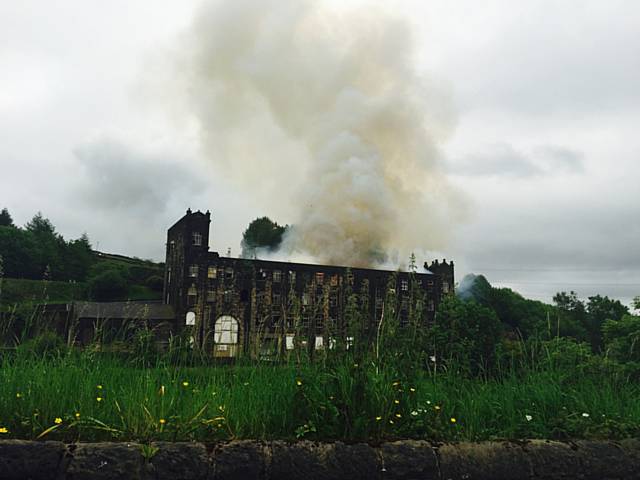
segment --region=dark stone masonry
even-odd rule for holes
[[[300,442],[288,443],[280,441],[267,442],[243,441],[215,444],[158,442],[147,446],[134,443],[84,443],[67,445],[60,442],[36,442],[16,440],[0,441],[0,479],[63,480],[108,480],[112,479],[155,480],[173,479],[232,480],[354,479],[403,480],[507,480],[545,479],[623,480],[640,478],[640,439],[630,439],[619,441],[586,441],[562,442],[535,440],[512,442],[452,443],[441,444],[412,440],[384,443],[378,446],[359,444]]]

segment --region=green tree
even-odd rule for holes
[[[267,217],[261,217],[252,221],[244,232],[241,244],[243,258],[254,258],[258,249],[263,248],[269,251],[274,251],[278,249],[282,241],[283,235],[288,226],[281,226]]]
[[[555,319],[551,319],[555,324],[555,332],[557,336],[570,336],[580,341],[585,341],[589,340],[589,335],[586,327],[587,323],[587,312],[584,302],[578,299],[576,292],[573,291],[569,292],[559,292],[552,298],[557,308]]]
[[[606,320],[621,320],[624,315],[629,314],[629,309],[618,300],[613,300],[606,296],[597,295],[588,298],[587,307],[586,327],[589,334],[589,339],[593,350],[597,352],[603,350],[603,336],[602,329],[603,325]]]
[[[3,208],[0,212],[0,226],[10,227],[14,227],[13,219],[12,218],[7,208]]]
[[[502,326],[494,311],[473,301],[463,301],[453,296],[449,296],[443,300],[436,315],[435,322],[429,332],[429,342],[438,363],[446,362],[451,367],[457,367],[468,372],[488,371],[492,368],[496,354],[496,347],[501,338]]]
[[[604,336],[604,341],[606,352],[612,359],[620,361],[621,363],[632,362],[640,362],[640,316],[628,315],[623,316],[620,320],[606,320],[602,328]]]

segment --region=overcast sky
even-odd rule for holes
[[[484,273],[492,284],[511,287],[526,296],[549,301],[555,291],[575,289],[582,298],[599,292],[629,302],[640,290],[640,3],[633,1],[442,1],[395,1],[390,15],[404,17],[416,43],[415,68],[446,97],[454,127],[440,146],[442,169],[468,209],[463,219],[451,226],[451,242],[437,253],[456,260],[458,279],[467,272]],[[271,202],[238,187],[204,159],[195,133],[179,114],[172,95],[150,80],[169,76],[163,58],[182,46],[181,39],[201,10],[198,1],[47,1],[0,2],[0,208],[7,207],[17,224],[24,224],[40,210],[66,238],[76,238],[86,231],[96,249],[162,261],[166,231],[189,207],[213,212],[211,249],[237,255],[242,231],[252,219],[267,214],[281,223],[292,223],[281,198]],[[347,8],[389,8],[382,2],[358,1]],[[331,8],[344,8],[344,2],[327,2]]]

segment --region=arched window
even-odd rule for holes
[[[185,324],[188,325],[195,325],[196,316],[194,312],[190,311],[186,313]]]
[[[225,344],[230,345],[238,343],[238,321],[232,316],[225,315],[218,318],[215,323],[214,332],[214,342],[217,344]]]

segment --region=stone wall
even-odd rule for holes
[[[356,479],[486,480],[561,479],[607,480],[640,478],[640,440],[632,439],[617,442],[605,441],[577,441],[573,442],[531,441],[440,444],[407,440],[373,446],[362,444],[295,442],[296,443],[241,441],[217,444],[185,443],[154,443],[148,446],[132,443],[84,443],[68,445],[58,442],[35,442],[15,440],[0,441],[0,479],[64,480],[100,479],[217,479],[221,480]]]

